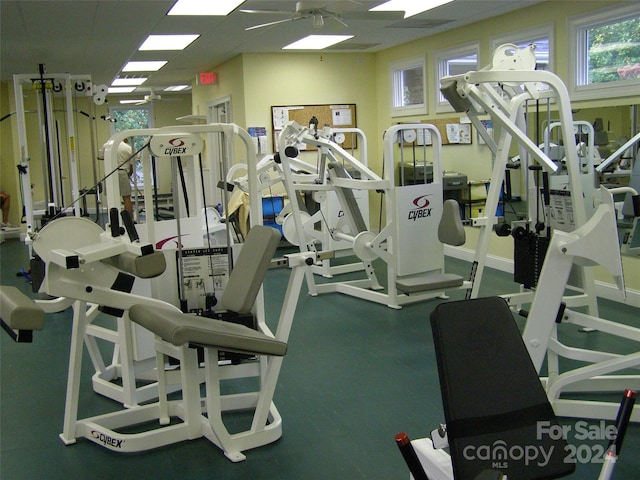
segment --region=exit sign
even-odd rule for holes
[[[217,79],[217,74],[214,72],[202,72],[198,74],[198,84],[201,85],[212,85],[216,83]]]

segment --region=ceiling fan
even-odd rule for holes
[[[296,2],[296,8],[295,12],[271,9],[260,10],[250,9],[241,9],[240,12],[255,14],[269,14],[288,15],[288,17],[283,19],[252,26],[245,29],[247,31],[292,21],[302,20],[312,18],[314,28],[319,29],[323,27],[325,23],[325,19],[331,19],[336,21],[346,27],[349,25],[342,18],[388,19],[403,19],[403,12],[389,12],[357,11],[357,8],[363,4],[354,0],[342,0],[327,1],[309,0]]]
[[[162,96],[150,90],[150,94],[144,95],[143,99],[121,100],[120,101],[121,104],[126,104],[143,105],[149,103],[151,104],[158,101],[162,101]]]

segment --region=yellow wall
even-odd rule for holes
[[[242,126],[246,125],[244,76],[243,67],[244,64],[242,55],[238,55],[229,61],[214,68],[218,78],[214,85],[198,86],[193,86],[192,93],[193,115],[205,115],[206,117],[209,103],[227,97],[232,98],[232,122]]]
[[[554,39],[554,71],[567,83],[570,57],[567,28],[569,18],[593,10],[611,7],[616,1],[554,1],[536,5],[448,32],[428,37],[374,54],[331,54],[321,53],[243,54],[215,68],[220,73],[220,86],[210,87],[201,96],[198,88],[194,89],[194,113],[202,111],[204,101],[231,94],[234,113],[234,122],[242,126],[267,126],[271,142],[270,107],[274,105],[333,103],[357,103],[358,127],[363,129],[368,138],[369,164],[374,171],[381,172],[382,133],[390,126],[399,122],[409,122],[456,116],[455,113],[435,114],[433,91],[436,87],[434,51],[474,42],[480,43],[479,67],[491,63],[491,39],[524,29],[552,24]],[[389,63],[420,55],[426,55],[429,114],[420,116],[392,117],[390,109]],[[452,146],[443,149],[443,165],[445,169],[464,172],[470,180],[485,180],[490,178],[492,161],[489,149],[474,140],[474,144],[466,146]],[[575,108],[582,109],[597,107],[640,103],[640,95],[632,97],[575,103]],[[640,289],[640,259],[624,257],[625,269],[630,288]],[[511,242],[495,237],[489,248],[490,254],[509,259],[513,258]],[[379,202],[372,196],[370,219],[377,219],[379,214]],[[477,231],[471,232],[466,247],[473,249],[477,238]],[[610,282],[607,274],[596,276]],[[612,114],[612,119],[621,114],[617,112]]]
[[[389,82],[389,63],[418,55],[426,55],[427,67],[427,87],[430,92],[436,88],[436,77],[434,52],[441,49],[451,48],[473,42],[480,42],[479,67],[489,64],[491,59],[490,45],[493,38],[523,29],[550,24],[554,25],[555,56],[554,71],[567,85],[571,54],[568,43],[568,18],[594,10],[609,8],[616,3],[629,3],[606,1],[554,1],[536,5],[501,16],[437,35],[429,37],[378,53],[376,75],[379,92],[378,97],[378,130],[399,121],[408,122],[453,116],[457,114],[435,114],[433,94],[428,93],[429,113],[423,116],[392,118],[390,111],[389,93],[391,89]],[[451,146],[443,149],[443,165],[445,169],[464,172],[472,180],[481,180],[490,177],[491,163],[488,148],[477,143],[467,146]],[[640,92],[636,96],[621,98],[571,103],[573,108],[578,110],[598,107],[639,104]],[[640,291],[640,258],[624,256],[623,262],[627,287]],[[513,260],[513,249],[511,244],[495,237],[490,241],[489,254]],[[601,115],[612,119],[612,129],[619,128],[618,132],[624,133],[629,124],[619,117],[629,111],[608,109]],[[470,233],[466,248],[475,249],[478,233],[467,227]],[[595,279],[611,284],[611,276],[607,273],[597,269]],[[583,119],[578,111],[575,119]],[[583,118],[592,122],[594,118]]]
[[[265,126],[271,131],[271,107],[280,105],[313,104],[356,104],[357,126],[367,132],[373,132],[375,128],[376,109],[374,100],[376,95],[376,86],[372,76],[375,58],[372,54],[353,54],[280,53],[276,54],[243,54],[247,126]],[[377,142],[372,137],[369,142],[374,149]],[[370,157],[376,157],[375,150],[370,150]]]
[[[12,111],[9,101],[8,85],[5,83],[0,83],[0,118],[7,116],[0,124],[0,189],[12,195],[12,202],[13,206],[10,211],[9,222],[15,225],[19,224],[20,196],[15,192],[19,192],[18,181],[18,175],[16,165],[14,161],[13,136],[13,131],[11,127],[12,120],[10,116]]]
[[[75,133],[76,159],[78,167],[80,189],[92,187],[105,176],[104,162],[96,162],[96,152],[111,135],[111,124],[99,118],[108,113],[109,104],[95,105],[90,97],[78,95],[73,98],[73,113]],[[12,83],[1,83],[0,88],[0,117],[14,113],[0,124],[0,153],[1,167],[0,188],[12,195],[12,205],[10,213],[10,222],[19,226],[21,219],[21,199],[20,180],[17,167],[21,160],[19,141],[18,137],[16,108]],[[29,172],[34,202],[45,202],[47,198],[45,186],[45,177],[46,154],[40,142],[40,121],[36,113],[38,92],[27,85],[23,85],[23,94],[29,165]],[[52,99],[52,112],[61,140],[60,147],[63,176],[64,205],[70,205],[72,201],[68,154],[66,106],[62,96],[54,95]],[[173,95],[153,105],[153,122],[155,127],[175,125],[177,117],[190,114],[192,107],[190,95]],[[87,195],[87,207],[91,212],[95,207],[95,196]],[[108,192],[104,192],[103,205],[106,204]],[[117,99],[111,98],[116,106]],[[169,191],[168,182],[165,191]]]
[[[418,40],[377,53],[303,53],[243,54],[212,68],[218,75],[218,82],[212,86],[193,86],[190,106],[161,102],[154,105],[156,127],[177,124],[176,117],[188,114],[206,115],[210,102],[227,97],[231,97],[233,122],[243,127],[266,126],[271,143],[271,105],[355,103],[357,107],[357,124],[368,137],[369,165],[375,171],[381,174],[382,133],[390,126],[398,122],[422,121],[457,115],[435,113],[433,92],[435,85],[434,51],[473,42],[480,43],[480,66],[488,65],[491,56],[490,45],[493,38],[524,29],[553,24],[555,48],[554,71],[567,83],[570,54],[567,39],[568,18],[624,2],[602,1],[548,1],[492,19],[478,22],[458,29]],[[418,55],[425,55],[427,63],[427,77],[429,112],[426,116],[392,117],[390,111],[389,63]],[[470,146],[452,146],[443,149],[444,169],[464,172],[471,179],[489,179],[491,167],[491,157],[487,147],[481,145],[475,140]],[[2,174],[1,186],[19,198],[19,189],[17,185],[15,141],[15,125],[13,118],[0,123]],[[578,102],[571,106],[578,110],[640,103],[640,93],[635,97]],[[626,257],[625,272],[630,287],[640,291],[640,259]],[[490,253],[510,259],[513,249],[505,242],[491,240]],[[11,86],[0,85],[1,116],[15,110],[6,98],[12,96]],[[379,202],[372,194],[371,215],[373,229],[377,226]],[[107,123],[98,121],[98,141],[100,145],[109,135]],[[81,186],[89,184],[88,173],[91,169],[83,165]],[[475,248],[475,235],[471,234],[466,248]],[[97,109],[97,117],[106,111],[106,105]],[[83,154],[83,161],[89,161],[90,155]],[[617,123],[617,113],[612,113],[613,121]],[[17,223],[18,219],[12,216],[12,222]]]

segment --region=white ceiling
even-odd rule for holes
[[[110,84],[128,60],[169,60],[168,64],[159,71],[152,74],[138,91],[158,90],[174,84],[191,84],[198,72],[207,71],[241,53],[258,52],[280,52],[282,47],[311,33],[351,34],[355,37],[326,51],[354,52],[374,52],[538,3],[541,0],[459,0],[407,19],[402,19],[402,13],[377,15],[367,10],[384,2],[380,0],[359,0],[350,3],[351,10],[344,18],[348,28],[329,18],[321,30],[314,30],[311,17],[245,32],[246,27],[286,18],[286,15],[245,13],[239,9],[282,10],[295,12],[297,2],[293,0],[248,0],[228,16],[165,16],[176,0],[0,0],[0,80],[9,81],[13,74],[38,73],[38,64],[44,64],[48,73],[90,74],[95,84]],[[137,52],[138,48],[149,34],[165,34],[196,33],[201,37],[182,52]],[[326,6],[329,10],[342,8],[346,1],[313,1]]]

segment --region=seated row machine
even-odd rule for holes
[[[282,420],[272,400],[287,344],[304,270],[295,266],[306,266],[313,261],[300,254],[291,255],[276,263],[291,266],[292,273],[275,335],[264,325],[258,330],[234,323],[182,313],[171,304],[119,290],[124,278],[137,271],[147,277],[160,274],[164,266],[164,258],[147,245],[139,245],[124,238],[114,238],[89,220],[76,217],[65,217],[46,224],[34,242],[34,249],[46,264],[46,274],[42,290],[51,295],[73,299],[74,313],[63,432],[60,436],[65,444],[71,444],[83,437],[113,451],[132,453],[204,436],[224,451],[225,455],[234,462],[244,460],[243,451],[276,441],[282,435]],[[158,400],[144,405],[134,405],[115,412],[82,419],[78,418],[79,389],[82,359],[86,330],[93,317],[87,314],[95,303],[113,311],[151,331],[155,336]],[[236,261],[221,301],[223,308],[238,313],[251,313],[280,240],[280,233],[272,228],[255,224],[251,230]],[[15,288],[0,288],[3,326],[19,339],[27,340],[29,331],[43,328],[46,301],[32,300]],[[260,376],[258,391],[240,394],[222,394],[219,383],[225,379],[225,366],[219,364],[218,350],[241,353],[259,358],[241,365],[246,377]],[[251,427],[240,433],[230,434],[221,418],[224,411],[253,410]],[[77,237],[92,238],[91,245],[75,245],[72,239],[60,248],[59,233],[82,232]],[[178,384],[181,392],[176,400],[168,399],[169,386]],[[151,427],[137,433],[122,433],[121,429],[135,425]],[[166,356],[179,360],[179,369],[171,370],[166,368]],[[200,367],[199,350],[204,352],[204,368]],[[204,382],[206,394],[201,396],[200,386]]]

